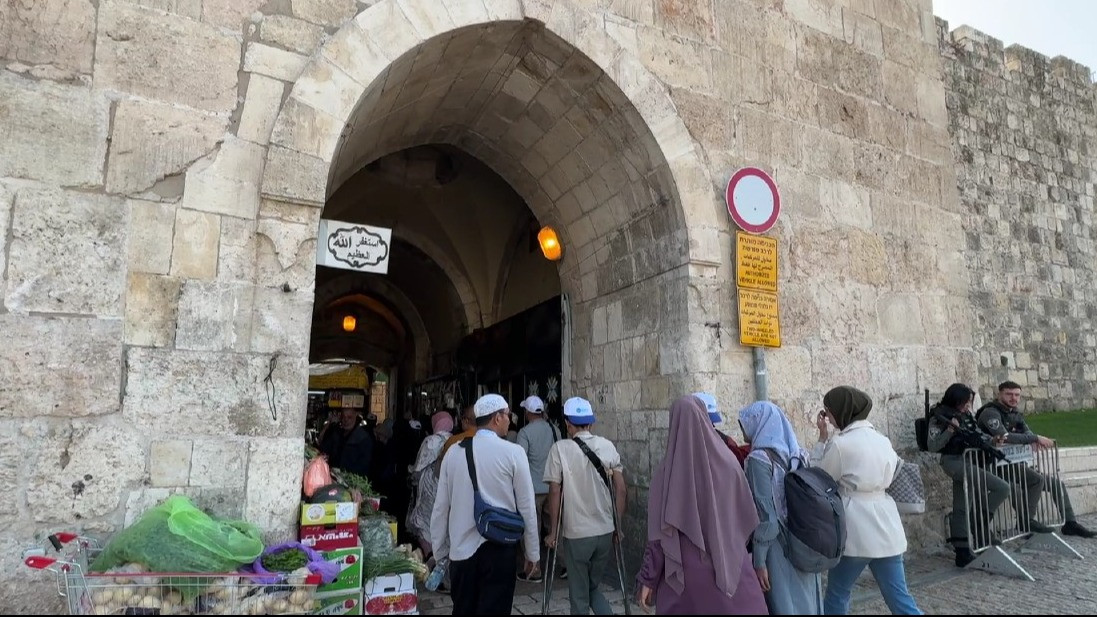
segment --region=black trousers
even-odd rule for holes
[[[516,583],[517,565],[517,546],[485,542],[470,559],[451,562],[450,570],[451,586],[451,597],[453,601],[453,615],[511,615]]]

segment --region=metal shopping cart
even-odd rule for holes
[[[133,566],[106,573],[90,573],[88,565],[102,549],[96,540],[69,533],[57,533],[47,538],[57,556],[49,556],[47,548],[39,547],[24,552],[24,562],[28,567],[55,572],[58,592],[65,600],[70,615],[241,615],[312,614],[316,608],[315,592],[321,576],[314,574],[169,573],[143,572]]]

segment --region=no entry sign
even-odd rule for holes
[[[754,234],[764,233],[774,226],[780,214],[781,202],[777,186],[773,179],[763,170],[752,167],[745,167],[736,172],[729,181],[726,192],[726,200],[729,213],[736,224],[746,232]]]

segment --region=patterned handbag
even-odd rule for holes
[[[901,514],[920,514],[925,512],[926,506],[925,490],[918,465],[900,460],[900,464],[892,484],[886,489],[886,493],[893,498],[896,503],[898,510]]]

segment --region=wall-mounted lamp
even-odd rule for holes
[[[537,234],[538,243],[546,259],[552,261],[556,261],[560,259],[562,254],[562,248],[556,232],[551,226],[544,226]]]
[[[343,317],[342,325],[344,332],[353,332],[356,328],[356,318],[351,315],[347,315]]]

